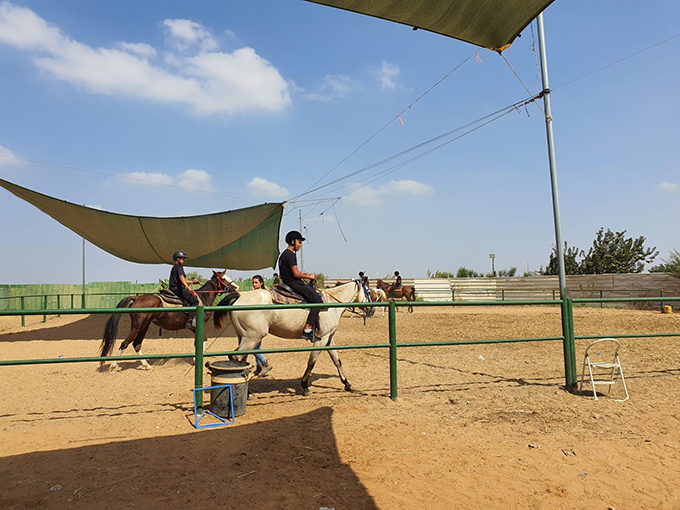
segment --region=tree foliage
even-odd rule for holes
[[[604,228],[600,228],[597,232],[592,246],[587,253],[575,247],[568,247],[566,241],[564,253],[565,275],[587,274],[622,273],[638,273],[642,272],[646,263],[650,265],[658,254],[656,247],[648,248],[644,246],[646,239],[643,235],[635,239],[625,237],[626,231],[612,232],[609,228],[605,233]],[[544,270],[545,275],[558,275],[558,263],[556,249],[553,247],[548,266]]]
[[[462,266],[460,267],[459,267],[456,273],[456,277],[459,278],[480,277],[484,276],[484,275],[475,271]]]
[[[452,272],[443,271],[437,270],[435,272],[431,272],[429,269],[427,272],[428,278],[451,278],[455,277],[454,273]]]
[[[664,263],[650,267],[650,272],[659,272],[666,273],[677,278],[680,278],[680,254],[676,249],[671,249],[670,255],[668,259],[662,259]]]

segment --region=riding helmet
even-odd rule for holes
[[[357,274],[362,278],[364,277],[364,273],[365,272],[361,271]]]
[[[184,258],[186,259],[188,258],[187,254],[183,251],[181,250],[177,250],[173,255],[173,260],[175,261],[180,258]]]
[[[399,272],[397,271],[395,271],[394,274],[395,276],[399,276]]]
[[[307,240],[303,237],[302,237],[301,233],[297,231],[291,231],[286,234],[285,240],[288,245],[290,245],[297,239],[303,241]]]

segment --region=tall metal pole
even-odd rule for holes
[[[85,295],[86,289],[85,260],[85,254],[86,242],[84,238],[82,238],[82,293],[81,308],[85,308]]]
[[[543,18],[542,13],[537,16],[537,22],[543,93],[550,173],[556,246],[558,266],[560,297],[562,301],[562,322],[564,339],[565,375],[567,387],[576,387],[575,360],[575,349],[572,339],[569,314],[566,306],[567,292],[564,259],[564,249],[562,237],[555,152],[554,145],[550,91],[548,75],[546,48]]]
[[[304,272],[304,264],[303,247],[301,247],[300,252],[300,270]],[[299,210],[299,225],[300,233],[302,234],[303,229],[302,224],[302,219],[301,210]]]

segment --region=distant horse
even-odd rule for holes
[[[385,293],[382,289],[378,288],[376,289],[370,289],[370,297],[372,302],[386,302],[388,301],[387,297]],[[382,307],[382,313],[381,317],[384,317],[385,311],[385,306]]]
[[[165,312],[161,313],[131,313],[131,329],[126,339],[122,342],[118,353],[119,357],[131,342],[137,354],[142,355],[141,345],[149,327],[152,323],[166,330],[179,330],[184,329],[187,321],[187,314],[183,312]],[[213,271],[213,276],[196,292],[205,306],[211,306],[215,300],[218,294],[230,291],[234,289],[224,278],[226,271],[220,272]],[[161,299],[157,294],[144,294],[136,297],[128,296],[118,303],[117,308],[159,308],[163,306]],[[123,313],[112,314],[106,323],[103,340],[101,346],[101,357],[109,356],[115,342],[119,323]],[[141,360],[143,367],[147,370],[151,368],[146,360]],[[111,371],[117,370],[118,365],[116,360],[111,365]],[[103,366],[105,362],[101,361],[99,366]],[[206,316],[205,321],[210,317]],[[189,328],[194,332],[194,328]]]
[[[220,329],[225,318],[229,316],[239,339],[239,344],[236,350],[253,350],[268,333],[285,339],[300,339],[309,312],[308,309],[268,309],[266,310],[238,311],[217,311],[214,315],[214,326]],[[319,339],[313,346],[334,346],[334,338],[344,307],[329,308],[319,314]],[[366,302],[367,298],[359,281],[355,280],[328,290],[321,290],[325,303],[339,302]],[[271,292],[259,289],[239,294],[235,293],[229,294],[220,302],[218,306],[264,305],[273,304]],[[301,381],[304,396],[309,394],[309,379],[321,351],[311,351],[307,366]],[[337,351],[329,350],[328,352],[336,367],[341,381],[344,385],[346,391],[351,391],[351,386],[344,373]],[[239,355],[232,358],[243,361],[248,355]]]
[[[405,285],[400,288],[394,290],[394,298],[399,300],[404,299],[407,301],[412,302],[416,302],[416,291],[415,286],[405,286]],[[377,279],[377,286],[385,292],[388,297],[389,294],[390,285],[380,279]],[[413,306],[409,305],[408,311],[412,313],[413,311]]]

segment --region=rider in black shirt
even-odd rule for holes
[[[175,263],[172,268],[169,279],[169,288],[175,295],[179,297],[186,306],[197,306],[199,302],[197,295],[188,285],[201,283],[197,280],[186,280],[183,264],[188,257],[185,252],[180,250],[173,253],[173,259]],[[191,328],[195,327],[195,312],[189,312],[186,327]]]
[[[296,252],[302,248],[302,242],[306,239],[297,231],[291,231],[286,236],[287,249],[280,255],[279,262],[279,271],[282,282],[287,285],[298,294],[305,298],[305,301],[309,303],[319,303],[323,302],[318,293],[310,286],[304,283],[302,279],[306,279],[315,280],[315,275],[300,271],[297,266],[297,261]],[[318,328],[318,324],[319,308],[313,308],[309,310],[309,315],[302,334],[302,338],[313,342],[319,340],[314,333],[313,329]]]
[[[394,292],[396,289],[400,289],[402,286],[402,279],[398,271],[394,271],[394,275],[396,278],[395,282],[391,285],[389,291],[391,300],[392,299],[394,299]]]

